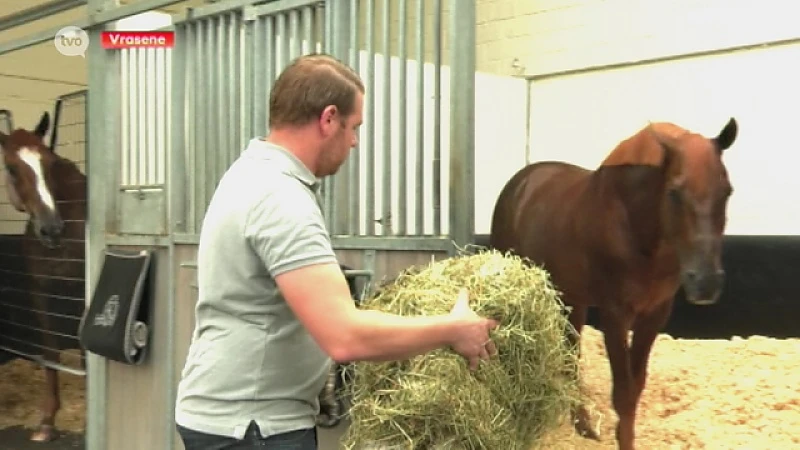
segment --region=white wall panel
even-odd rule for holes
[[[558,77],[533,82],[531,89],[530,160],[563,160],[594,169],[615,145],[651,121],[670,121],[709,136],[716,135],[732,115],[739,123],[739,137],[724,156],[735,191],[729,206],[728,234],[751,235],[792,235],[800,232],[800,202],[794,201],[794,194],[800,191],[800,178],[796,177],[796,165],[800,160],[796,131],[800,122],[800,64],[800,45],[787,45],[762,49]]]

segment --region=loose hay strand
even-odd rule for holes
[[[577,349],[568,345],[565,333],[572,331],[559,293],[553,286],[546,271],[515,256],[491,250],[481,250],[473,254],[462,253],[451,258],[405,269],[394,281],[366,298],[361,307],[409,316],[447,314],[451,309],[462,286],[469,290],[470,305],[479,315],[498,319],[501,323],[491,334],[499,353],[492,360],[482,363],[475,372],[470,372],[464,359],[450,350],[440,349],[408,360],[389,362],[358,362],[353,364],[353,379],[347,384],[352,403],[350,413],[351,423],[343,439],[344,448],[353,450],[376,449],[403,449],[526,450],[539,445],[546,434],[560,425],[572,406],[580,400]]]

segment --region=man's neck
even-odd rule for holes
[[[313,173],[317,174],[316,159],[316,150],[314,144],[314,140],[310,135],[310,130],[300,128],[298,129],[284,129],[272,131],[269,135],[262,139],[265,141],[277,145],[285,149],[296,157]]]

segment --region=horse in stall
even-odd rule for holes
[[[10,203],[19,211],[28,215],[22,247],[26,272],[29,277],[30,296],[41,330],[41,356],[47,361],[56,362],[60,361],[60,348],[80,348],[79,342],[74,347],[64,346],[53,332],[52,305],[49,306],[45,293],[63,292],[65,286],[58,280],[73,279],[76,298],[83,299],[85,221],[86,217],[86,178],[75,163],[57,154],[44,143],[43,139],[50,125],[50,115],[45,111],[34,130],[17,129],[8,134],[0,133],[0,143],[6,175],[6,187]],[[55,437],[55,417],[60,407],[59,379],[57,370],[45,366],[46,388],[39,427],[30,438],[34,441],[49,441]],[[30,276],[46,271],[46,276]],[[75,317],[76,332],[80,317]],[[79,308],[83,309],[82,301]]]
[[[595,171],[563,162],[549,161],[530,164],[513,175],[501,191],[495,205],[490,232],[490,248],[514,254],[546,269],[569,309],[569,321],[573,329],[568,335],[568,342],[580,351],[580,333],[586,321],[588,306],[597,308],[613,381],[612,404],[618,418],[615,435],[619,449],[634,450],[636,409],[647,379],[647,365],[654,340],[666,324],[671,313],[675,296],[682,285],[688,302],[698,305],[708,305],[717,302],[724,283],[724,272],[721,261],[721,241],[725,230],[727,203],[733,191],[722,157],[723,152],[736,140],[738,125],[732,117],[715,138],[708,138],[670,123],[651,123],[617,145]],[[599,436],[591,427],[585,405],[581,404],[572,413],[575,428],[582,437],[599,440]]]

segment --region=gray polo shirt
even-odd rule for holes
[[[315,426],[314,417],[319,411],[318,396],[323,386],[331,361],[298,320],[279,292],[273,277],[280,273],[314,263],[338,263],[320,210],[319,180],[295,157],[284,149],[254,138],[222,178],[213,196],[202,226],[198,252],[198,271],[199,295],[196,307],[196,326],[178,390],[175,419],[178,424],[197,431],[241,438],[251,420],[256,420],[264,436]]]

